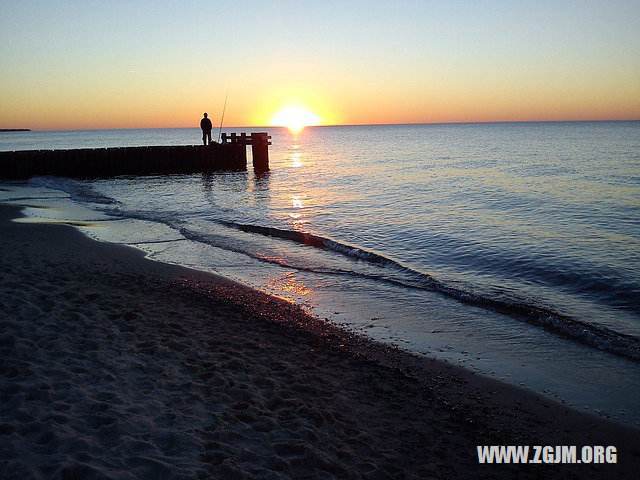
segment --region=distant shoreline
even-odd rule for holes
[[[0,132],[29,132],[32,130],[30,129],[23,128],[19,128],[17,129],[0,129]]]

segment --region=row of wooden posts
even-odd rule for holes
[[[269,171],[269,160],[268,149],[271,137],[265,132],[246,134],[222,134],[222,143],[216,143],[206,146],[154,146],[53,150],[37,150],[0,152],[0,178],[9,179],[22,179],[34,176],[50,175],[83,178],[94,178],[130,175],[178,174],[225,170],[240,171],[247,169],[247,158],[246,147],[251,145],[254,170],[259,173]]]
[[[239,145],[246,146],[251,145],[252,151],[253,165],[255,170],[260,172],[269,170],[269,163],[268,148],[271,144],[271,137],[265,132],[254,132],[249,135],[242,133],[238,135],[235,133],[223,133],[221,139],[223,144]]]

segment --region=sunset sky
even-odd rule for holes
[[[230,126],[268,125],[281,108],[295,106],[310,110],[324,124],[414,123],[523,120],[640,119],[640,1],[451,1],[357,2],[307,1],[241,2],[219,1],[80,1],[40,2],[3,0],[0,27],[0,128],[69,129],[197,126],[202,112],[207,110],[217,123],[227,91],[228,101],[225,123]]]

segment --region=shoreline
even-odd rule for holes
[[[127,470],[132,478],[220,476],[243,478],[287,478],[299,476],[349,478],[484,478],[509,478],[514,475],[535,478],[544,467],[545,476],[595,478],[634,472],[640,465],[640,431],[570,409],[534,394],[439,361],[420,357],[363,338],[313,317],[296,306],[215,275],[145,259],[142,252],[131,247],[95,242],[70,226],[10,222],[21,214],[19,207],[0,205],[4,279],[0,285],[0,311],[3,324],[0,351],[8,361],[0,377],[0,393],[6,402],[0,409],[0,432],[8,439],[0,451],[0,474],[55,476],[68,471],[85,477],[130,478],[117,474]],[[477,465],[475,445],[616,445],[620,465],[493,466]]]

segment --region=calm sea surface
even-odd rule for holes
[[[34,218],[90,221],[81,231],[101,240],[136,245],[155,259],[215,272],[299,303],[316,314],[383,341],[395,343],[410,350],[446,360],[587,409],[640,425],[640,247],[640,122],[563,123],[376,126],[306,128],[299,136],[272,127],[271,172],[260,177],[252,173],[122,178],[92,181],[37,177],[26,183],[3,183],[0,199],[31,205],[26,212]],[[168,129],[11,133],[0,133],[0,150],[182,144],[198,143],[200,136],[197,129]]]

